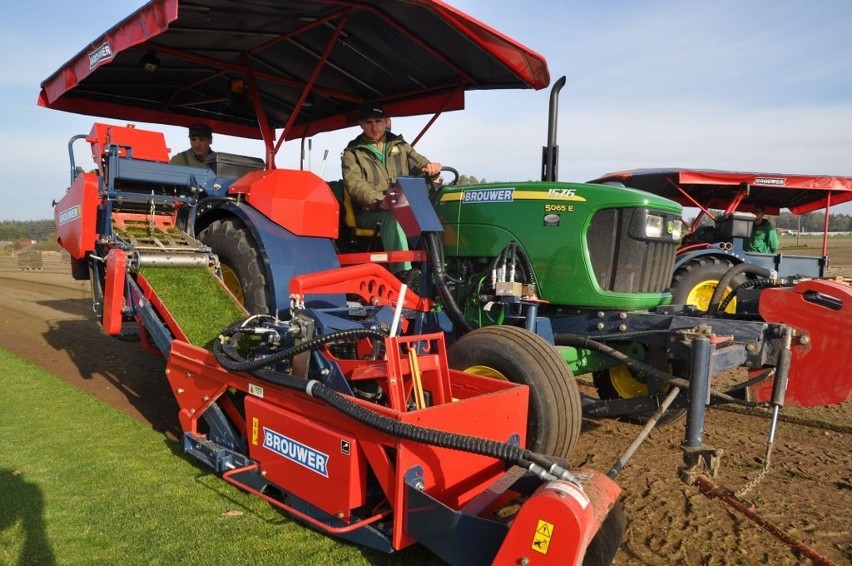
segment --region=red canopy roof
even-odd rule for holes
[[[590,182],[595,183],[620,182],[627,186],[663,196],[686,206],[698,206],[705,209],[730,210],[733,203],[736,210],[748,212],[760,205],[769,213],[777,215],[783,207],[795,214],[801,214],[825,208],[852,200],[852,178],[833,176],[699,170],[671,168],[667,169],[637,169],[607,174]]]
[[[466,89],[545,88],[550,80],[545,58],[440,0],[318,0],[314,1],[224,0],[153,0],[99,37],[41,84],[40,106],[115,119],[181,125],[204,121],[218,133],[273,140],[275,131],[284,127],[286,140],[344,127],[355,123],[357,108],[366,101],[383,103],[390,116],[428,114],[463,108]]]

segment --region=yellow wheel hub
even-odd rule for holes
[[[632,372],[626,364],[612,367],[608,371],[608,375],[614,390],[618,393],[619,398],[626,399],[647,396],[649,393],[645,374]],[[668,392],[669,386],[664,384],[663,389]],[[671,363],[668,366],[668,373],[672,372]]]
[[[648,395],[648,388],[643,375],[638,377],[631,372],[627,365],[621,365],[610,368],[609,373],[609,377],[613,387],[621,398],[626,399],[644,396]]]
[[[707,311],[714,292],[719,282],[718,280],[705,280],[693,287],[686,299],[686,304],[695,306],[703,311]],[[736,311],[736,297],[727,304],[725,312],[733,315]],[[723,299],[733,290],[729,287],[726,287]]]
[[[464,369],[463,372],[484,377],[506,381],[510,380],[501,372],[488,366],[476,365]]]
[[[222,280],[226,288],[231,292],[241,305],[245,305],[245,299],[243,290],[236,272],[229,266],[225,264],[221,265]]]

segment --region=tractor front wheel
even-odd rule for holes
[[[267,290],[267,278],[261,254],[255,241],[247,227],[238,220],[231,218],[213,222],[199,234],[200,241],[211,248],[219,259],[223,283],[241,304],[252,314],[266,314],[271,310]]]
[[[575,448],[580,431],[582,412],[579,390],[571,370],[553,346],[537,335],[521,328],[496,325],[473,330],[456,341],[448,350],[448,360],[451,368],[478,375],[505,380],[529,386],[530,392],[526,447],[532,451],[568,459]]]
[[[599,398],[603,400],[628,399],[648,396],[650,391],[645,374],[632,371],[627,365],[618,365],[604,371],[593,372],[593,379]],[[686,414],[685,409],[670,409],[664,413],[657,422],[657,426],[664,426],[682,420]],[[639,413],[618,418],[625,422],[643,425],[650,419],[653,413]]]

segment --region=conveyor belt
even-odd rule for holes
[[[127,252],[131,269],[138,271],[149,283],[189,341],[196,346],[209,347],[211,343],[228,324],[245,318],[247,313],[222,284],[215,273],[219,263],[208,247],[173,226],[143,221],[131,221],[123,218],[113,224],[116,243]]]

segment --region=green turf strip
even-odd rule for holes
[[[434,557],[418,547],[390,556],[325,537],[292,521],[264,501],[234,488],[203,466],[188,459],[175,442],[30,364],[0,349],[0,381],[4,390],[0,398],[0,564],[42,565],[59,564],[163,564],[305,564],[328,565],[363,564],[436,564]]]
[[[208,347],[224,328],[233,322],[244,319],[247,315],[241,305],[236,302],[211,271],[201,268],[159,267],[143,267],[141,271],[193,345]]]

